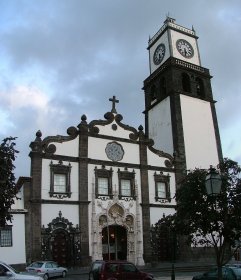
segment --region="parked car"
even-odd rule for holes
[[[33,274],[37,274],[46,280],[50,279],[49,278],[61,276],[62,278],[66,277],[68,271],[67,268],[59,266],[56,262],[52,261],[36,261],[29,265],[26,269],[27,272]]]
[[[25,273],[19,272],[9,265],[5,263],[0,261],[0,279],[3,280],[7,280],[11,279],[16,280],[43,280],[43,278],[37,275],[32,275]]]
[[[241,272],[240,268],[236,268],[226,267],[226,266],[222,268],[222,274],[223,280],[241,280]],[[205,273],[201,275],[194,276],[192,279],[195,280],[214,280],[218,279],[218,270],[219,269],[215,268],[211,270],[210,271]]]
[[[89,280],[102,280],[113,279],[117,280],[124,279],[133,280],[131,279],[146,280],[154,280],[154,278],[152,274],[141,271],[136,267],[133,263],[125,261],[108,261],[101,260],[97,261],[94,261],[91,266],[89,274]]]

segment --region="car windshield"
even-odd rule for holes
[[[234,267],[230,267],[234,272],[236,276],[241,276],[241,268]]]
[[[100,270],[100,268],[102,265],[102,263],[94,263],[92,267],[92,270],[95,271]]]
[[[43,263],[44,262],[35,262],[31,264],[30,267],[33,267],[38,268],[42,267]]]
[[[12,266],[5,264],[6,267],[11,270],[18,274],[21,273],[12,267]]]

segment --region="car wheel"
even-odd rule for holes
[[[62,277],[65,278],[67,274],[67,272],[65,271],[62,272]]]
[[[44,274],[43,278],[44,280],[48,280],[49,279],[49,275],[48,274]]]

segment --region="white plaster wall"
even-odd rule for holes
[[[202,168],[209,168],[210,165],[218,165],[218,157],[216,141],[212,115],[211,110],[210,103],[202,100],[192,98],[187,96],[181,95],[181,104],[184,135],[185,149],[186,155],[187,169]]]
[[[158,104],[148,112],[149,116],[149,138],[153,139],[155,143],[154,146],[155,148],[170,154],[172,155],[173,153],[173,143],[171,115],[170,106],[170,97],[168,97]]]
[[[168,160],[168,158],[160,156],[151,151],[152,150],[147,149],[147,157],[148,163],[149,165],[153,165],[161,167],[166,167],[164,162],[166,161],[164,160]]]
[[[154,175],[155,171],[153,171],[149,170],[148,173],[149,191],[149,195],[150,203],[153,204],[160,205],[160,202],[156,202],[155,199],[155,182]],[[172,205],[176,204],[174,197],[176,192],[175,175],[174,173],[164,172],[163,171],[163,175],[167,176],[168,174],[170,177],[170,190],[171,202],[166,202],[165,205]],[[160,172],[156,172],[157,175],[161,173]]]
[[[9,264],[22,264],[26,263],[25,244],[25,215],[23,214],[13,214],[13,223],[12,232],[13,246],[11,247],[0,247],[0,257],[1,261],[3,261]]]
[[[89,137],[89,141],[88,154],[89,158],[93,159],[106,160],[110,161],[107,156],[105,152],[106,145],[111,142],[113,142],[112,140],[97,138],[93,137]],[[114,141],[116,142],[122,145],[122,146],[124,150],[124,154],[123,158],[120,162],[136,163],[139,164],[139,145],[130,143],[127,143],[119,141]]]
[[[175,213],[175,209],[173,208],[163,208],[159,207],[157,208],[151,207],[150,210],[150,214],[151,218],[150,221],[151,225],[155,225],[155,223],[157,223],[163,216],[163,215],[167,216],[169,215],[173,215]]]
[[[103,126],[99,125],[95,126],[99,128],[99,134],[104,135],[105,135],[122,138],[129,139],[130,139],[129,136],[132,132],[128,130],[126,130],[121,127],[114,121],[111,124]],[[117,130],[113,130],[112,127],[113,124],[116,124],[117,126]],[[124,125],[123,119],[122,122]]]
[[[162,36],[150,49],[150,61],[151,73],[153,73],[153,72],[170,57],[170,52],[169,48],[168,35],[166,31]],[[161,63],[161,64],[157,65],[154,64],[153,60],[153,56],[156,49],[159,44],[161,44],[161,43],[165,45],[165,54],[163,59]]]
[[[42,199],[60,200],[49,196],[50,186],[50,166],[51,160],[48,159],[43,159],[42,164],[42,187],[41,191]],[[70,198],[66,198],[66,200],[71,201],[79,200],[78,199],[78,163],[74,162],[70,162],[71,166],[72,166],[71,171],[71,177],[70,181],[71,185],[71,191],[72,193]],[[53,165],[54,164],[58,164],[59,162],[60,161],[54,160],[52,160]],[[67,162],[63,161],[63,165],[69,165],[69,162]]]
[[[198,49],[196,43],[196,39],[192,37],[190,37],[182,33],[177,32],[173,30],[170,30],[171,38],[171,42],[173,50],[173,57],[175,57],[179,59],[184,60],[190,63],[200,66],[200,62],[198,53]],[[178,51],[176,47],[176,41],[179,39],[183,39],[189,42],[192,46],[194,50],[194,56],[191,58],[186,58],[181,55]]]
[[[63,217],[73,223],[73,226],[79,225],[79,210],[78,205],[58,204],[42,204],[42,222],[41,226],[43,225],[46,227],[54,219],[58,217],[59,217],[59,211],[63,212],[62,213],[62,217]]]
[[[69,156],[78,157],[79,153],[79,137],[76,137],[75,139],[65,142],[60,143],[54,142],[52,143],[56,146],[56,150],[55,154],[61,155],[65,155]]]

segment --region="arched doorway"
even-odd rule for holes
[[[52,220],[52,222],[48,224],[48,227],[42,226],[41,231],[41,260],[54,260],[58,262],[58,264],[65,266],[73,266],[79,264],[81,261],[81,234],[79,226],[74,227],[73,224],[63,217],[61,211],[59,211],[59,216]]]
[[[52,238],[52,252],[53,260],[57,262],[58,264],[63,266],[67,266],[70,258],[70,253],[68,249],[71,246],[68,246],[69,243],[68,236],[64,230],[59,230],[57,231],[56,231]]]
[[[116,225],[112,225],[110,226],[104,227],[102,231],[102,249],[103,259],[106,260],[126,260],[127,258],[127,233],[125,227]]]

